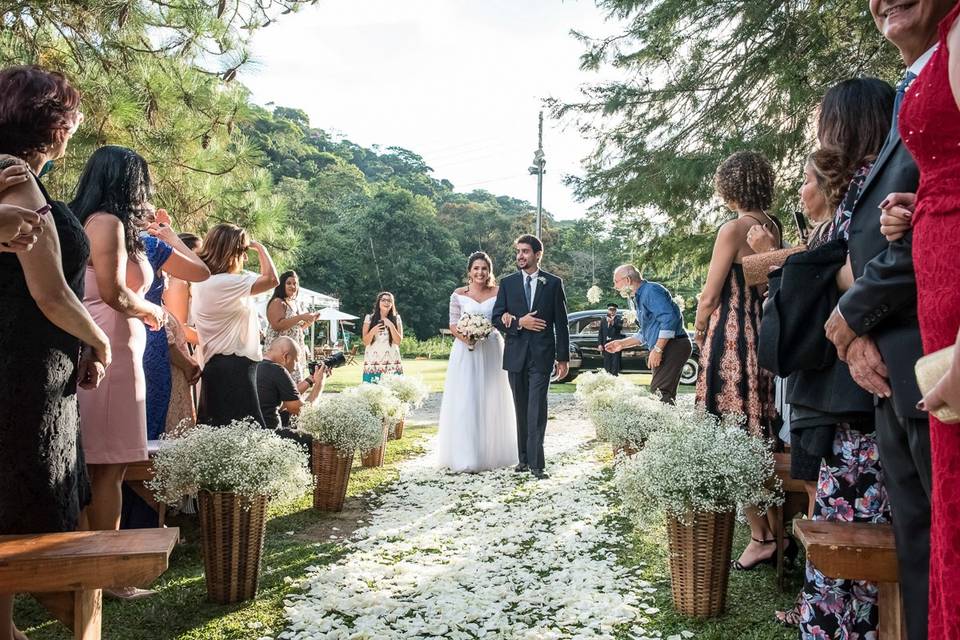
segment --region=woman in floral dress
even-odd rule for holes
[[[291,376],[297,384],[307,376],[307,350],[305,342],[305,329],[317,321],[318,313],[302,313],[297,298],[299,291],[299,281],[297,273],[293,271],[287,271],[281,274],[279,284],[276,288],[267,306],[268,327],[266,333],[266,347],[270,345],[275,338],[283,336],[291,338],[297,344],[298,354],[298,366]]]
[[[397,313],[393,294],[388,292],[380,292],[377,297],[373,312],[364,318],[362,339],[365,346],[363,372],[363,381],[374,383],[384,374],[394,374],[401,375],[403,372],[399,345],[403,338],[402,320]]]

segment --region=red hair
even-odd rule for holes
[[[79,93],[62,74],[45,70],[36,66],[14,66],[0,70],[0,152],[21,157],[37,152],[43,152],[52,146],[61,144],[78,121]]]

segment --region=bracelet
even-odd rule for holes
[[[695,331],[696,335],[701,336],[706,335],[706,329],[702,329],[698,328],[695,327]]]

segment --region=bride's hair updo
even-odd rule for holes
[[[493,264],[491,259],[488,254],[482,251],[477,251],[469,255],[467,271],[469,281],[469,273],[473,265],[477,261],[482,260],[487,264],[489,272],[486,286],[491,287],[495,286],[496,282],[493,272]]]

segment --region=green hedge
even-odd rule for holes
[[[445,359],[449,357],[453,344],[454,339],[451,337],[435,337],[422,341],[418,340],[414,337],[409,336],[404,338],[400,345],[401,355],[406,358],[411,358],[424,357],[432,359]]]

